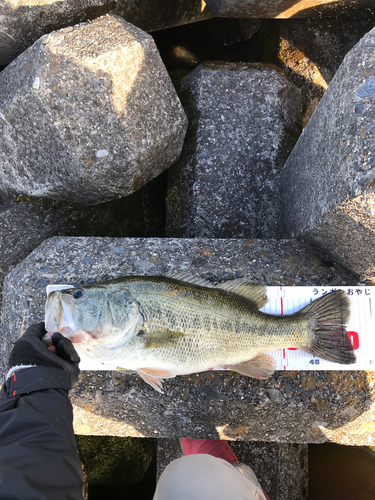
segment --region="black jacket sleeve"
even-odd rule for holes
[[[73,430],[73,410],[67,393],[71,386],[70,373],[60,369],[43,367],[34,367],[18,371],[5,382],[0,392],[0,499],[5,500],[82,500],[83,474]]]

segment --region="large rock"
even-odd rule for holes
[[[3,281],[6,275],[30,253],[47,238],[57,235],[84,236],[112,236],[116,237],[133,236],[164,236],[164,212],[162,206],[164,200],[166,179],[165,173],[155,179],[128,197],[93,206],[85,206],[69,203],[47,203],[42,200],[32,200],[22,196],[23,201],[12,202],[0,207],[0,298]]]
[[[351,12],[357,9],[366,11],[366,15],[371,15],[373,5],[371,0],[338,0],[334,2],[330,0],[228,0],[206,0],[207,4],[215,15],[221,17],[254,18],[305,18],[326,16],[351,16]]]
[[[222,237],[271,238],[277,235],[278,202],[277,195],[279,174],[301,131],[300,116],[300,93],[276,68],[257,64],[227,63],[205,63],[193,71],[183,82],[187,111],[189,115],[189,130],[181,159],[168,171],[167,218],[167,235],[176,237]]]
[[[356,273],[368,278],[375,274],[375,159],[374,152],[375,134],[375,29],[373,29],[348,53],[288,159],[281,176],[281,235],[291,237],[298,236],[326,253],[332,259]]]
[[[165,211],[164,204],[166,189],[167,172],[164,172],[131,195],[108,202],[92,206],[83,206],[78,204],[68,203],[63,204],[58,202],[53,203],[53,209],[57,216],[62,212],[66,212],[69,217],[69,221],[64,232],[58,233],[71,236],[148,237],[163,237],[165,233]]]
[[[280,44],[277,59],[277,63],[296,86],[300,88],[302,97],[303,127],[306,125],[313,112],[346,55],[353,47],[375,24],[375,14],[367,18],[355,19],[328,18],[318,19],[289,19],[280,23]]]
[[[145,0],[140,4],[138,0],[117,0],[109,2],[105,0],[65,0],[61,1],[51,0],[36,1],[12,0],[0,0],[0,66],[8,64],[43,35],[55,30],[90,20],[105,14],[117,14],[145,31],[153,31],[211,18],[213,15],[206,5],[200,0],[151,0]]]
[[[84,204],[94,204],[131,194],[172,164],[179,157],[187,124],[185,114],[151,36],[118,17],[104,16],[92,22],[58,31],[43,37],[8,66],[0,75],[0,191],[4,197],[22,194],[78,202]]]
[[[161,396],[136,375],[118,372],[84,372],[71,393],[75,414],[75,429],[77,434],[106,435],[124,435],[162,437],[185,437],[272,441],[298,443],[331,441],[347,444],[373,444],[375,415],[374,400],[374,374],[370,372],[303,372],[277,371],[271,378],[261,381],[241,376],[232,372],[215,371],[178,377],[165,381],[165,394]],[[174,239],[152,239],[78,238],[54,237],[43,243],[7,276],[4,285],[0,366],[3,379],[12,344],[29,324],[42,320],[44,315],[45,286],[50,283],[85,283],[127,275],[162,275],[172,271],[189,271],[214,280],[225,280],[246,275],[258,284],[266,280],[272,284],[336,285],[357,284],[353,276],[337,267],[329,267],[298,241],[273,241],[201,239],[182,240]]]
[[[52,236],[64,233],[70,215],[67,211],[57,212],[50,208],[44,208],[34,203],[13,202],[0,208],[0,291],[4,279],[11,269],[21,262],[26,256],[46,239]]]

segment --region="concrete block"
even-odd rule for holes
[[[13,202],[0,208],[0,291],[5,276],[31,252],[46,239],[52,236],[63,233],[70,215],[65,212],[56,212],[50,209],[45,209],[34,203]]]
[[[166,2],[162,0],[144,0],[141,5],[137,0],[115,0],[110,2],[103,0],[48,0],[28,2],[21,0],[0,0],[0,66],[8,64],[42,36],[56,30],[91,20],[106,14],[114,14],[118,15],[147,32],[204,20],[214,16],[207,6],[200,0],[170,0]]]
[[[280,195],[281,199],[281,236],[294,237],[298,236],[322,251],[332,260],[369,280],[375,271],[375,167],[374,147],[375,143],[375,30],[373,29],[348,53],[315,111],[287,161],[281,175]]]
[[[175,439],[161,438],[157,440],[157,461],[156,480],[158,481],[162,473],[167,466],[173,461],[183,456],[180,444],[180,439]],[[181,431],[181,437],[184,432]]]
[[[44,203],[36,200],[13,201],[0,207],[0,303],[2,296],[1,291],[4,278],[8,273],[39,245],[45,240],[56,235],[62,235],[117,236],[164,236],[164,214],[160,206],[164,199],[165,187],[165,174],[161,175],[128,197],[98,205],[85,207],[77,204]]]
[[[4,197],[20,194],[78,202],[82,204],[95,204],[131,194],[176,161],[180,154],[187,124],[183,109],[151,36],[116,16],[104,16],[92,22],[54,32],[41,38],[5,69],[0,76],[0,166],[1,175],[0,190]]]
[[[271,499],[280,500],[306,500],[308,492],[308,445],[294,443],[230,441],[230,445],[239,460],[248,465],[253,469],[263,489]]]
[[[350,10],[364,9],[371,14],[371,0],[339,0],[332,2],[329,0],[303,0],[299,1],[283,0],[274,0],[270,1],[264,0],[206,0],[207,4],[214,14],[219,17],[258,18],[278,18],[282,19],[289,18],[306,18],[326,16],[350,16]]]
[[[108,202],[92,206],[84,206],[77,204],[56,202],[52,204],[54,212],[58,214],[63,211],[67,213],[69,221],[64,232],[58,233],[67,236],[134,237],[163,237],[165,233],[165,210],[164,203],[166,191],[167,172],[164,172],[131,195]]]
[[[283,71],[301,91],[302,101],[303,123],[304,128],[347,53],[375,24],[375,14],[367,18],[353,19],[332,18],[312,19],[291,19],[280,22],[280,44],[277,59],[277,63]]]
[[[266,381],[251,379],[232,372],[215,371],[176,377],[165,381],[165,393],[161,396],[136,375],[122,372],[84,372],[71,392],[75,415],[74,425],[77,434],[161,437],[179,438],[183,429],[184,437],[224,439],[246,441],[251,440],[284,443],[331,442],[371,445],[375,439],[366,429],[371,428],[375,419],[374,394],[374,374],[370,372],[303,372],[278,371]],[[8,275],[4,283],[0,349],[0,371],[2,380],[6,371],[6,364],[12,345],[29,324],[44,320],[45,286],[50,283],[88,283],[128,275],[165,275],[172,271],[188,271],[216,281],[246,276],[261,284],[266,280],[272,284],[336,285],[357,284],[351,274],[337,267],[329,267],[298,241],[193,239],[188,240],[148,238],[82,238],[53,237],[42,244]],[[272,397],[276,390],[278,397]]]
[[[277,443],[246,441],[231,441],[230,446],[240,461],[252,468],[263,489],[272,500],[306,500],[308,491],[308,444]],[[157,480],[170,462],[182,456],[179,439],[157,439]]]
[[[276,68],[264,65],[236,63],[204,63],[196,69],[183,81],[185,108],[189,116],[189,130],[181,159],[168,171],[167,218],[166,235],[177,237],[208,237],[271,238],[277,235],[278,202],[277,193],[279,174],[300,133],[300,93]]]

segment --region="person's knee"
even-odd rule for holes
[[[154,500],[186,500],[194,498],[211,499],[225,499],[232,500],[236,483],[246,481],[233,466],[224,460],[203,454],[196,454],[183,457],[176,460],[169,464],[161,476],[155,493]]]

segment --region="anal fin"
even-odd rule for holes
[[[253,358],[245,362],[232,365],[223,365],[222,367],[239,373],[243,375],[259,379],[265,379],[270,377],[274,372],[276,367],[276,363],[275,359],[271,356],[265,353],[260,353]]]
[[[142,379],[160,393],[163,394],[163,389],[162,385],[163,379],[168,378],[172,378],[176,375],[169,371],[165,370],[161,370],[149,368],[142,368],[137,370],[137,372]]]

